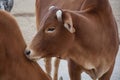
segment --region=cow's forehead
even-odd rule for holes
[[[57,18],[56,19],[56,14],[57,10],[51,10],[53,11],[48,11],[44,17],[43,18],[40,24],[41,27],[42,25],[42,27],[46,25],[44,24],[48,24],[56,22]]]

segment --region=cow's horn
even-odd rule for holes
[[[51,6],[50,5],[49,10],[53,10],[51,9],[55,8],[55,6]]]
[[[59,9],[56,13],[56,14],[58,21],[62,21],[62,11],[60,10]]]

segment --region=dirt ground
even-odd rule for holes
[[[15,4],[14,2],[14,7],[11,13],[12,14],[14,15],[20,27],[22,33],[26,42],[28,43],[26,44],[29,44],[33,37],[36,31],[35,18],[35,0],[14,0]],[[110,0],[111,5],[113,9],[113,12],[115,16],[118,26],[119,30],[119,34],[120,32],[120,0]],[[118,52],[118,56],[117,57],[115,66],[113,74],[111,78],[111,80],[120,80],[120,52]],[[67,77],[61,74],[65,74],[66,76],[66,72],[64,70],[62,73],[58,73],[62,76],[64,76],[64,80],[68,80],[68,77]],[[83,74],[83,80],[90,80],[87,76]],[[61,63],[62,67],[64,67],[63,63],[62,65]],[[67,69],[66,67],[65,69]]]

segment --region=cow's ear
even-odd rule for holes
[[[70,14],[71,13],[66,13],[66,11],[63,15],[63,20],[64,26],[69,32],[74,33],[75,32],[75,28],[73,27],[73,23],[72,18]]]

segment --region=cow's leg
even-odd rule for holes
[[[109,70],[109,71],[104,74],[99,80],[110,80],[110,78],[112,74],[114,66],[114,63]]]
[[[68,66],[69,70],[70,80],[81,80],[81,76],[79,75],[81,75],[81,71],[80,66],[79,66],[71,60],[68,61]]]
[[[44,59],[45,63],[46,72],[50,75],[51,75],[51,65],[52,67],[51,62],[51,58],[46,58]]]
[[[60,59],[56,58],[54,67],[55,69],[54,76],[53,80],[57,80],[58,78],[58,72],[60,61]]]

